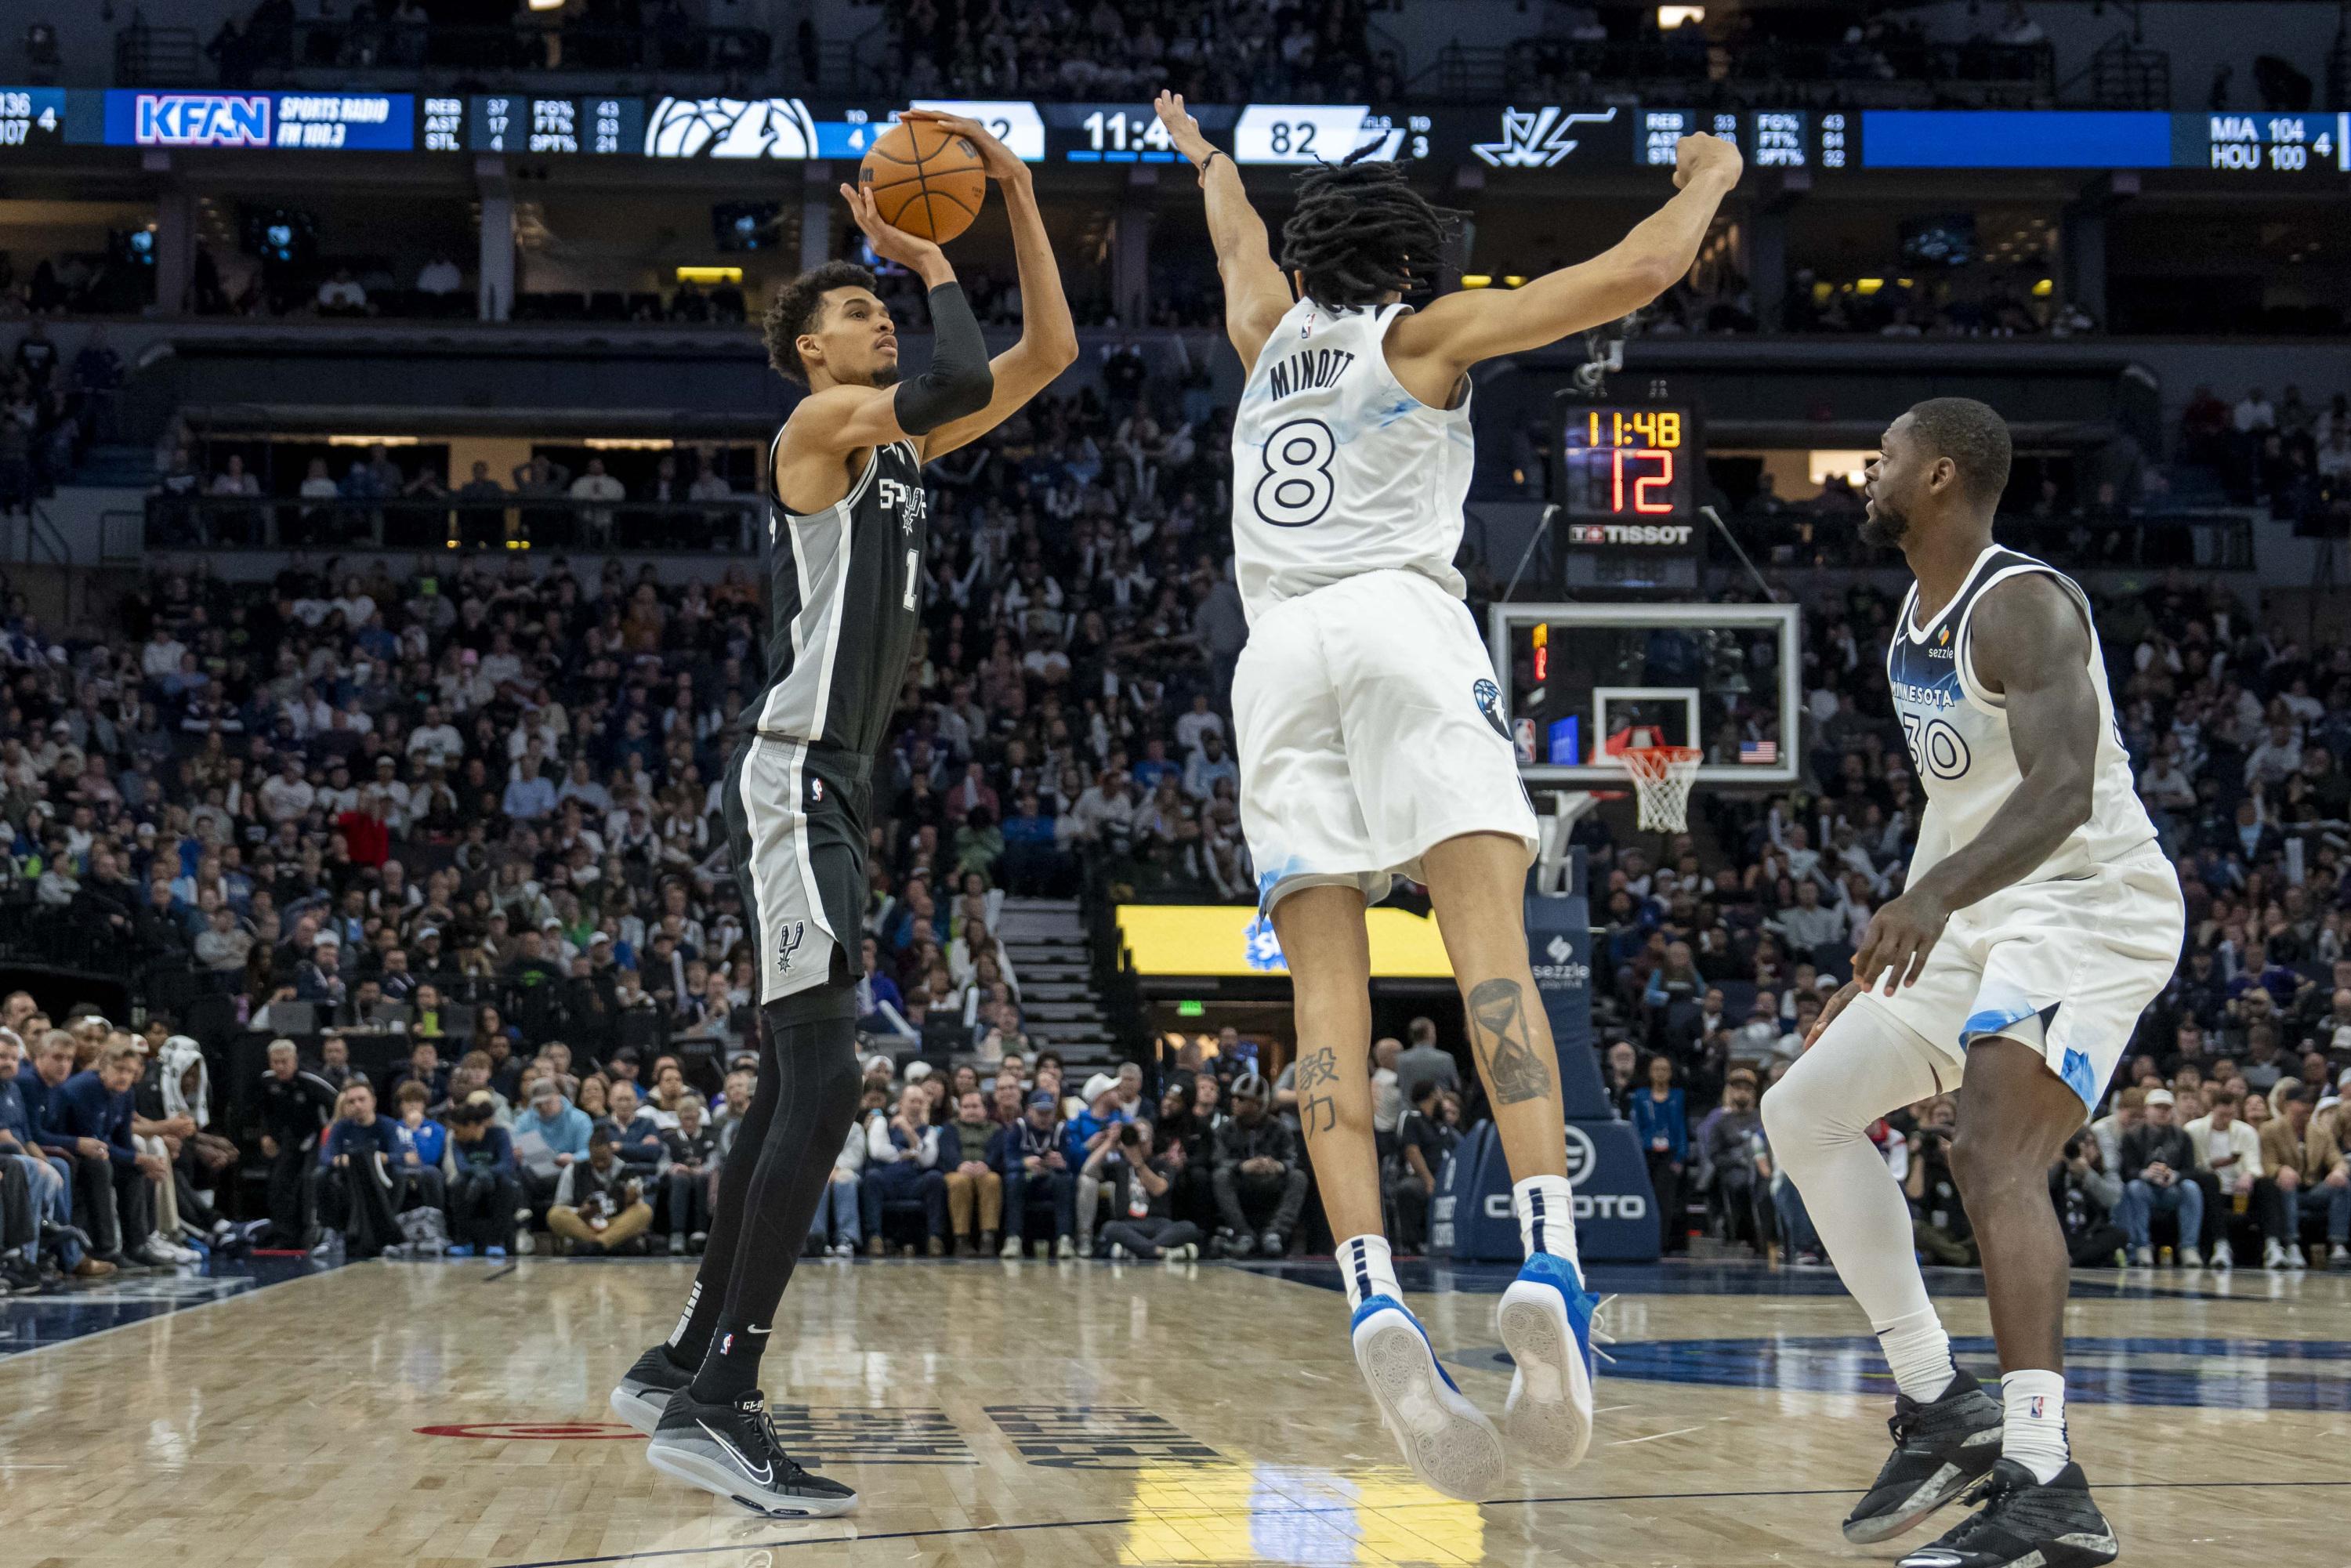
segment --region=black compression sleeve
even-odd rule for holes
[[[928,296],[934,331],[934,351],[930,368],[922,374],[899,382],[893,403],[899,427],[910,434],[925,434],[949,422],[985,409],[993,393],[993,379],[982,330],[959,284],[952,281],[933,288]]]

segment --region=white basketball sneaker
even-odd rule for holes
[[[1463,1500],[1481,1503],[1502,1490],[1506,1463],[1499,1436],[1488,1417],[1460,1392],[1437,1359],[1421,1323],[1401,1302],[1388,1295],[1366,1297],[1352,1317],[1351,1336],[1355,1358],[1408,1465],[1421,1480],[1434,1490]]]
[[[1504,1291],[1497,1311],[1498,1333],[1517,1367],[1506,1408],[1504,1429],[1511,1442],[1530,1457],[1557,1468],[1573,1467],[1585,1456],[1593,1430],[1594,1364],[1592,1342],[1598,1298],[1584,1290],[1578,1270],[1564,1258],[1539,1252],[1526,1261],[1518,1279]]]

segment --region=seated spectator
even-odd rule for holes
[[[1099,1150],[1092,1158],[1109,1173],[1114,1218],[1103,1227],[1103,1236],[1113,1260],[1130,1256],[1144,1260],[1183,1261],[1196,1258],[1201,1232],[1194,1223],[1172,1217],[1170,1202],[1175,1175],[1186,1160],[1180,1144],[1154,1154],[1153,1129],[1148,1121],[1122,1124],[1117,1145]]]
[[[320,284],[316,294],[317,308],[321,315],[363,315],[367,313],[368,295],[349,267],[339,267],[329,278]]]
[[[883,1222],[885,1203],[915,1199],[925,1207],[926,1249],[930,1256],[945,1256],[948,1222],[945,1176],[939,1169],[941,1129],[930,1124],[931,1098],[917,1082],[910,1082],[900,1095],[894,1114],[885,1117],[877,1113],[866,1118],[866,1162],[860,1184],[861,1216],[869,1257],[882,1257],[884,1250]]]
[[[515,1155],[520,1167],[521,1185],[527,1198],[536,1207],[554,1201],[563,1172],[588,1155],[593,1119],[566,1100],[558,1079],[551,1074],[540,1079],[531,1091],[528,1109],[516,1118],[512,1133]]]
[[[619,1158],[611,1139],[601,1129],[590,1138],[587,1156],[564,1166],[548,1215],[548,1227],[571,1256],[632,1255],[642,1249],[642,1239],[654,1219],[651,1205],[644,1200],[643,1178]]]
[[[87,1254],[81,1247],[81,1234],[72,1228],[73,1169],[71,1152],[62,1146],[52,1148],[36,1124],[21,1082],[34,1071],[23,1059],[22,1041],[14,1029],[0,1026],[0,1160],[15,1165],[26,1179],[27,1195],[41,1228],[37,1240],[54,1249],[58,1270],[75,1278],[97,1278],[116,1272],[116,1266]]]
[[[2122,1138],[2120,1175],[2125,1189],[2120,1213],[2135,1264],[2144,1267],[2154,1264],[2150,1220],[2158,1214],[2176,1213],[2179,1222],[2178,1259],[2182,1267],[2201,1268],[2204,1260],[2200,1247],[2205,1192],[2193,1177],[2196,1168],[2194,1148],[2185,1130],[2174,1122],[2175,1097],[2170,1090],[2155,1087],[2144,1095],[2144,1121]]]
[[[343,1090],[338,1101],[336,1118],[321,1137],[316,1183],[316,1211],[325,1230],[340,1237],[346,1255],[355,1261],[375,1258],[403,1240],[398,1216],[408,1190],[398,1136],[392,1123],[378,1114],[374,1092],[363,1082],[353,1082]]]
[[[2209,1112],[2184,1125],[2195,1157],[2194,1178],[2204,1190],[2204,1209],[2213,1231],[2209,1255],[2212,1267],[2224,1269],[2233,1266],[2232,1218],[2241,1203],[2242,1215],[2263,1239],[2265,1268],[2283,1267],[2285,1242],[2294,1238],[2286,1206],[2275,1182],[2264,1174],[2259,1133],[2242,1117],[2245,1093],[2232,1084],[2214,1090]]]
[[[1448,1145],[1439,1124],[1439,1104],[1445,1089],[1434,1076],[1424,1076],[1412,1082],[1412,1104],[1400,1120],[1396,1138],[1398,1151],[1391,1192],[1397,1212],[1396,1252],[1400,1255],[1419,1254],[1426,1247],[1428,1214]]]
[[[1914,1241],[1928,1261],[1949,1267],[1975,1268],[1979,1252],[1951,1162],[1951,1145],[1956,1126],[1956,1107],[1947,1095],[1929,1101],[1917,1116],[1918,1125],[1907,1140],[1908,1166],[1904,1187],[1910,1203]]]
[[[2285,1095],[2281,1109],[2261,1131],[2261,1152],[2265,1166],[2273,1172],[2286,1224],[2285,1264],[2289,1267],[2307,1266],[2301,1239],[2305,1221],[2323,1220],[2329,1268],[2351,1265],[2351,1165],[2339,1143],[2336,1120],[2316,1121],[2314,1114],[2320,1097],[2316,1087],[2302,1086]],[[5,1051],[5,1037],[0,1037],[0,1051]]]
[[[670,1255],[700,1254],[707,1239],[713,1203],[713,1179],[717,1172],[716,1138],[705,1124],[705,1103],[700,1096],[687,1092],[676,1105],[677,1126],[663,1134],[664,1200],[669,1228]]]
[[[1075,1174],[1064,1155],[1057,1091],[1041,1087],[1029,1094],[1022,1118],[1000,1129],[991,1140],[988,1161],[1002,1179],[1004,1239],[1000,1257],[1022,1257],[1028,1239],[1047,1242],[1055,1257],[1069,1259],[1077,1255],[1074,1239]],[[1028,1207],[1040,1198],[1050,1205],[1054,1217],[1052,1238],[1032,1237],[1029,1228]]]
[[[608,1113],[596,1126],[611,1143],[616,1155],[642,1178],[654,1176],[666,1155],[662,1131],[655,1120],[641,1109],[636,1084],[623,1078],[614,1082],[607,1092]]]
[[[957,1096],[956,1119],[943,1131],[941,1156],[952,1230],[958,1257],[993,1256],[997,1251],[1004,1202],[1003,1178],[987,1158],[997,1130],[974,1076],[971,1086]],[[968,1067],[959,1067],[958,1077],[972,1072]]]
[[[1284,1122],[1267,1113],[1269,1091],[1262,1075],[1249,1071],[1235,1081],[1230,1090],[1231,1119],[1219,1129],[1213,1182],[1220,1222],[1217,1237],[1228,1255],[1242,1259],[1259,1253],[1273,1259],[1284,1255],[1307,1195],[1308,1178],[1298,1159],[1296,1135]]]
[[[809,1249],[844,1260],[855,1256],[862,1235],[860,1183],[865,1164],[869,1124],[878,1115],[886,1121],[889,1094],[887,1087],[868,1082],[862,1092],[860,1114],[848,1132],[829,1179],[826,1198],[812,1220]]]
[[[1709,1217],[1726,1241],[1744,1240],[1760,1254],[1766,1249],[1758,1207],[1757,1174],[1750,1145],[1761,1123],[1756,1112],[1757,1081],[1751,1071],[1738,1067],[1727,1075],[1723,1103],[1701,1121],[1696,1144],[1699,1167],[1698,1187],[1707,1197]]]
[[[392,1128],[400,1148],[395,1160],[408,1188],[408,1195],[425,1207],[446,1212],[447,1189],[444,1167],[448,1144],[448,1129],[426,1114],[431,1092],[422,1081],[412,1079],[401,1082],[392,1096],[398,1113]]]
[[[485,1089],[454,1109],[449,1121],[447,1212],[451,1240],[449,1256],[464,1258],[478,1249],[484,1257],[505,1258],[513,1245],[515,1216],[521,1204],[521,1187],[510,1134],[497,1122],[495,1108]]]

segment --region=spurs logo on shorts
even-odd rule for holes
[[[805,937],[805,922],[794,921],[788,926],[779,929],[777,941],[778,954],[778,969],[779,974],[788,974],[793,956]]]

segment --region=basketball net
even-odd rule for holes
[[[1677,833],[1686,831],[1688,797],[1704,753],[1698,747],[1668,746],[1626,747],[1614,754],[1632,781],[1637,799],[1637,827],[1642,831]]]

